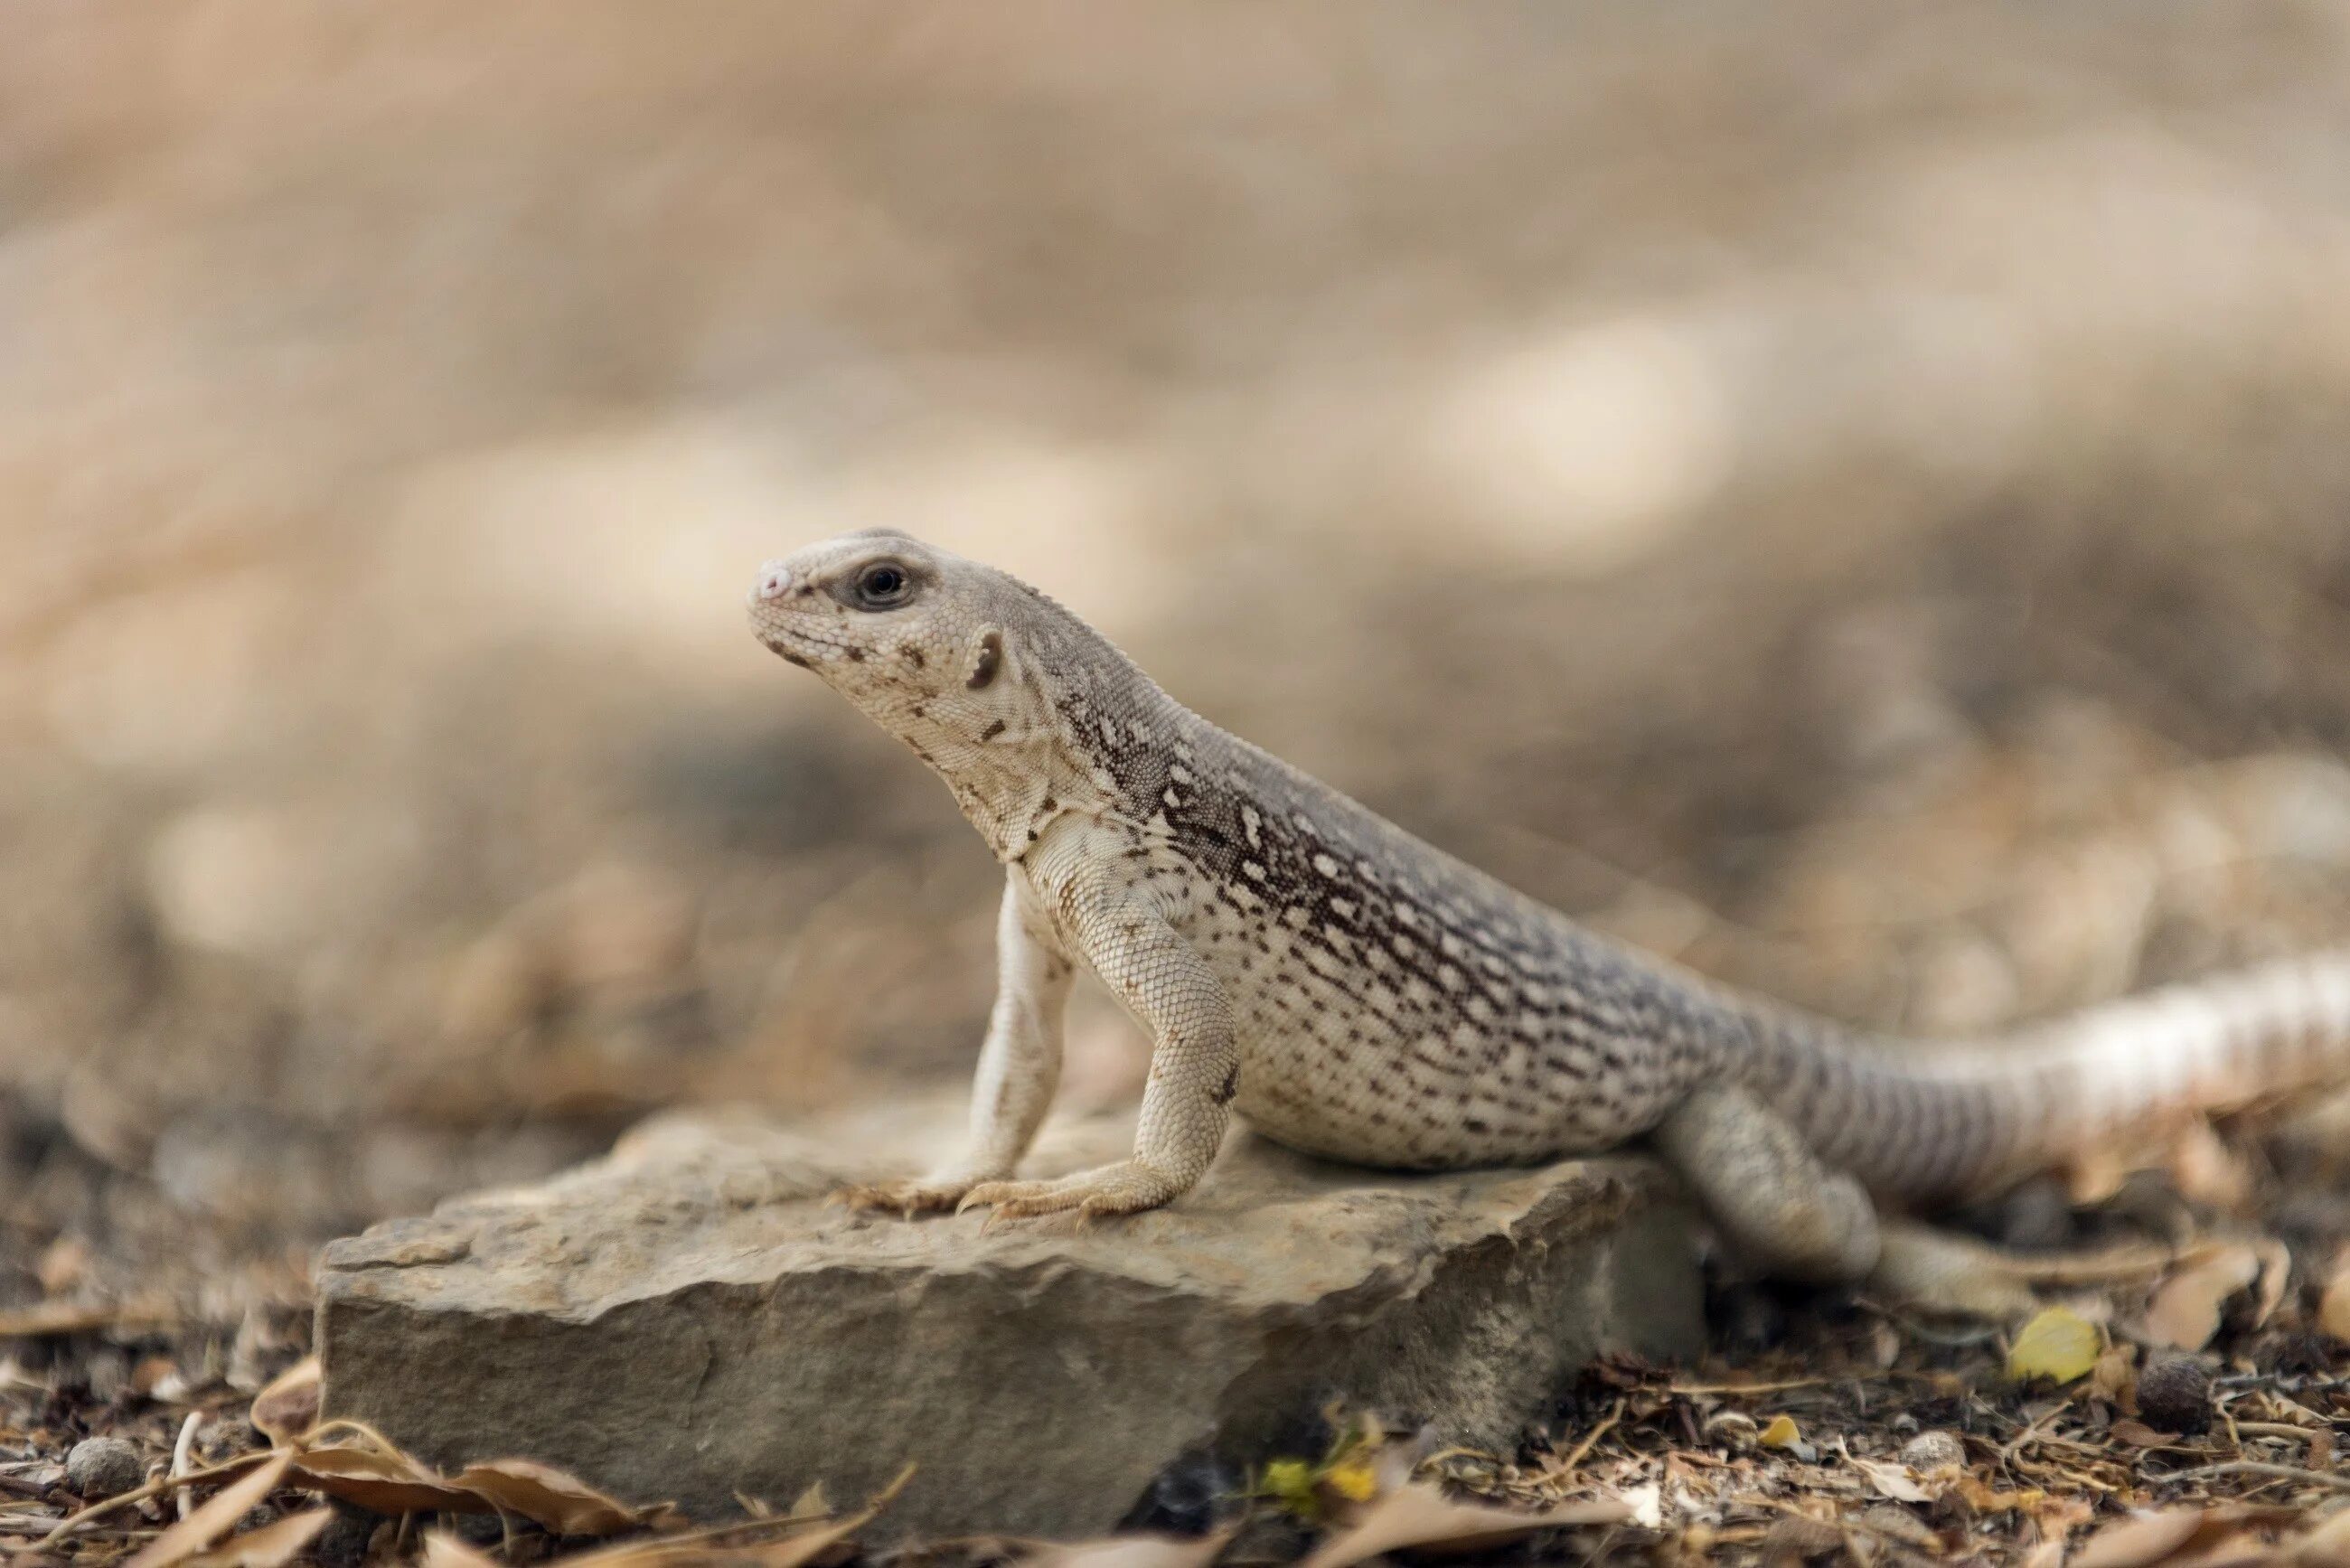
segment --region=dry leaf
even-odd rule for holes
[[[2147,1312],[2147,1333],[2153,1343],[2189,1351],[2201,1350],[2219,1331],[2224,1302],[2252,1285],[2261,1274],[2261,1258],[2251,1247],[2233,1246],[2169,1278],[2154,1294]]]
[[[1902,1502],[1924,1502],[1932,1501],[1932,1495],[1914,1479],[1907,1467],[1898,1463],[1855,1459],[1846,1454],[1847,1460],[1864,1474],[1880,1496]]]
[[[858,1514],[821,1528],[772,1541],[742,1543],[721,1541],[759,1527],[741,1524],[715,1526],[666,1537],[633,1541],[593,1549],[552,1560],[542,1568],[798,1568],[831,1552],[873,1519],[879,1511],[879,1503]],[[884,1498],[893,1495],[906,1479],[903,1474]]]
[[[494,1559],[449,1532],[435,1531],[425,1533],[421,1561],[422,1568],[503,1568]]]
[[[2094,1369],[2104,1349],[2103,1331],[2070,1309],[2059,1306],[2043,1310],[2027,1323],[2010,1349],[2007,1366],[2011,1376],[2020,1381],[2043,1376],[2063,1384],[2077,1380]]]
[[[291,1456],[280,1454],[229,1484],[186,1518],[172,1525],[127,1561],[123,1568],[170,1568],[197,1555],[228,1532],[249,1510],[282,1484],[291,1463]]]
[[[322,1386],[320,1359],[315,1355],[304,1358],[262,1389],[254,1398],[247,1419],[275,1445],[285,1446],[307,1434],[318,1421]]]
[[[2116,1343],[2100,1356],[2092,1372],[2090,1380],[2093,1392],[2124,1412],[2136,1411],[2137,1376],[2134,1364],[2136,1354],[2135,1346]]]
[[[2277,1561],[2278,1553],[2251,1532],[2251,1526],[2270,1527],[2299,1518],[2298,1509],[2225,1503],[2207,1508],[2182,1507],[2129,1515],[2098,1531],[2072,1560],[2071,1568],[2146,1568],[2162,1562],[2190,1560],[2196,1568],[2244,1568]]]
[[[55,1336],[122,1328],[168,1327],[179,1322],[178,1310],[168,1304],[149,1303],[100,1305],[58,1302],[46,1302],[0,1314],[0,1338]]]
[[[1229,1529],[1193,1540],[1151,1535],[1137,1535],[1051,1546],[1026,1561],[1028,1568],[1208,1568],[1232,1537]]]
[[[281,1568],[302,1552],[333,1519],[332,1508],[321,1507],[284,1518],[264,1527],[233,1538],[217,1548],[188,1560],[187,1568]]]
[[[1791,1417],[1783,1413],[1773,1417],[1759,1435],[1757,1441],[1762,1447],[1776,1449],[1791,1448],[1802,1440],[1798,1426]]]
[[[2350,1343],[2350,1249],[2346,1249],[2335,1261],[2334,1272],[2324,1290],[2318,1311],[2318,1324],[2323,1332],[2337,1341]]]
[[[2180,1195],[2193,1202],[2216,1210],[2241,1210],[2248,1201],[2251,1188],[2251,1177],[2239,1156],[2221,1140],[2208,1119],[2199,1116],[2189,1120],[2171,1144],[2168,1164],[2173,1182]]]
[[[2290,1280],[2293,1260],[2290,1251],[2283,1242],[2273,1238],[2262,1238],[2250,1244],[2261,1261],[2254,1316],[2251,1327],[2265,1327],[2282,1300]]]
[[[1575,1525],[1627,1521],[1634,1511],[1626,1504],[1611,1501],[1572,1503],[1534,1514],[1449,1501],[1434,1486],[1409,1482],[1370,1506],[1354,1525],[1328,1539],[1302,1563],[1299,1568],[1347,1568],[1402,1547],[1476,1551],[1548,1529]]]
[[[2098,1530],[2072,1559],[2070,1568],[2146,1568],[2176,1553],[2206,1529],[2207,1516],[2203,1510],[2181,1508],[2130,1514]]]
[[[660,1525],[674,1515],[668,1503],[635,1509],[554,1468],[525,1459],[503,1459],[473,1464],[453,1476],[444,1476],[379,1439],[366,1446],[354,1442],[324,1444],[302,1449],[296,1457],[296,1482],[379,1512],[506,1512],[522,1516],[559,1535],[601,1535],[638,1527]]]
[[[2284,1556],[2296,1568],[2350,1568],[2350,1508],[2336,1512],[2310,1533],[2293,1544]]]
[[[2177,1441],[2178,1434],[2159,1431],[2135,1418],[2126,1417],[2114,1422],[2109,1429],[2111,1437],[2116,1440],[2133,1447],[2148,1449],[2166,1447]]]

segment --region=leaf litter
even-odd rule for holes
[[[91,1568],[636,1568],[1024,1564],[1026,1568],[1173,1568],[1297,1561],[1340,1568],[1382,1557],[1883,1564],[1942,1561],[2043,1568],[2218,1568],[2236,1562],[2350,1568],[2350,1477],[2336,1454],[2350,1409],[2350,1224],[2294,1233],[2294,1251],[2235,1215],[2217,1219],[2218,1239],[2125,1247],[2096,1266],[2054,1259],[2041,1269],[2046,1307],[2007,1334],[1923,1321],[1849,1295],[1782,1296],[1731,1280],[1711,1312],[1724,1355],[1677,1373],[1619,1356],[1586,1369],[1548,1420],[1504,1452],[1447,1448],[1363,1412],[1326,1411],[1326,1446],[1262,1461],[1205,1537],[1149,1531],[1063,1544],[988,1542],[859,1547],[885,1497],[844,1511],[813,1488],[783,1513],[748,1497],[739,1523],[695,1529],[666,1508],[634,1506],[528,1456],[440,1471],[366,1427],[321,1418],[319,1367],[302,1353],[307,1303],[289,1291],[258,1318],[145,1297],[110,1310],[66,1253],[45,1272],[74,1303],[16,1308],[18,1358],[0,1360],[0,1555]],[[117,1498],[75,1497],[62,1483],[64,1451],[94,1431],[130,1440],[151,1478]],[[2149,1377],[2180,1369],[2203,1418],[2190,1436],[2154,1402]],[[75,1369],[121,1366],[103,1398]]]

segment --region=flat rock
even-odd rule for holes
[[[1461,1175],[1408,1176],[1335,1168],[1238,1134],[1206,1183],[1172,1209],[1080,1228],[1066,1219],[985,1226],[981,1213],[907,1221],[827,1207],[822,1196],[844,1181],[920,1167],[960,1115],[938,1106],[795,1132],[739,1121],[661,1117],[626,1137],[609,1158],[535,1187],[463,1199],[330,1245],[321,1261],[319,1324],[328,1416],[359,1417],[434,1464],[521,1455],[560,1466],[633,1502],[671,1500],[700,1519],[737,1517],[746,1497],[785,1507],[814,1481],[850,1505],[916,1469],[882,1521],[883,1536],[998,1533],[1073,1538],[1113,1528],[1170,1466],[1295,1452],[1330,1400],[1474,1446],[1511,1448],[1595,1354],[1620,1347],[1659,1357],[1694,1351],[1703,1332],[1690,1210],[1659,1167],[1629,1157]],[[1123,1153],[1128,1127],[1097,1121],[1050,1128],[1032,1166],[1050,1175]]]

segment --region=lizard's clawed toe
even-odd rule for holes
[[[941,1212],[954,1208],[963,1190],[959,1186],[929,1180],[896,1180],[842,1187],[827,1196],[827,1202],[861,1211],[891,1212],[908,1220],[924,1212]]]
[[[1075,1210],[1080,1224],[1096,1218],[1133,1213],[1162,1205],[1177,1194],[1174,1184],[1149,1168],[1131,1161],[1048,1181],[1003,1181],[982,1183],[964,1194],[957,1210],[986,1205],[991,1210],[990,1221],[1033,1218]]]

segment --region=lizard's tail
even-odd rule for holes
[[[2350,1078],[2350,949],[2280,961],[2211,981],[2172,987],[2107,1003],[1989,1044],[1876,1048],[1790,1013],[1750,1012],[1763,1071],[1754,1085],[1795,1121],[1817,1153],[1882,1195],[1913,1199],[1950,1198],[1984,1189],[2168,1116],[2220,1108]]]

